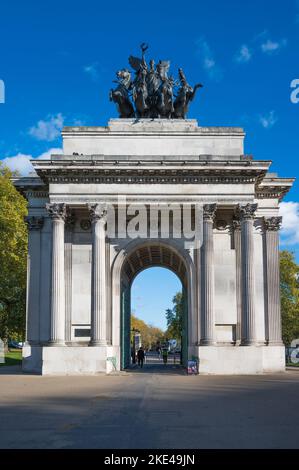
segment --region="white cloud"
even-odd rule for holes
[[[33,166],[29,161],[34,158],[39,159],[50,159],[51,154],[62,154],[62,148],[52,148],[47,151],[36,157],[34,157],[31,155],[19,153],[16,155],[11,157],[7,157],[1,160],[2,163],[13,171],[17,171],[23,176],[28,176],[30,172],[34,172]]]
[[[30,128],[28,133],[30,135],[38,140],[48,141],[52,141],[56,139],[60,136],[60,133],[64,123],[64,117],[60,112],[56,115],[49,115],[46,120],[42,120],[38,121],[37,125]]]
[[[84,67],[84,72],[88,74],[92,80],[96,82],[98,80],[99,76],[98,67],[97,69],[98,63],[93,63],[93,64],[85,66]]]
[[[261,51],[267,54],[272,54],[279,51],[281,49],[287,45],[287,40],[285,39],[278,41],[273,41],[269,39],[266,40],[268,41],[266,41],[261,44]]]
[[[242,45],[235,57],[236,62],[241,63],[246,63],[250,61],[252,57],[252,52],[246,44]]]
[[[210,47],[206,40],[204,38],[200,38],[200,39],[196,41],[197,50],[201,60],[203,68],[206,70],[210,78],[214,80],[218,81],[222,79],[223,75],[221,68],[217,65]]]
[[[259,116],[259,120],[260,124],[266,129],[269,129],[273,127],[276,123],[278,119],[276,115],[275,116],[275,111],[272,111],[267,114]]]
[[[283,217],[281,235],[281,245],[292,245],[299,244],[299,203],[291,201],[289,202],[282,202],[280,205],[280,215]]]

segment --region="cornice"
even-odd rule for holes
[[[150,162],[134,161],[121,162],[80,160],[61,160],[37,161],[33,163],[37,173],[43,181],[51,183],[70,183],[123,184],[150,184],[154,183],[163,184],[246,184],[259,183],[265,175],[271,163],[267,161],[254,162],[250,161],[202,161],[193,162],[187,161],[160,162],[154,161]]]
[[[185,138],[197,136],[230,136],[245,137],[245,132],[243,128],[237,127],[204,127],[198,126],[196,120],[184,120],[180,122],[177,120],[167,120],[167,122],[160,122],[153,120],[146,121],[118,119],[114,120],[109,121],[108,126],[65,126],[62,130],[61,135],[65,138],[100,136],[115,137],[119,136],[126,137],[146,136],[150,137],[174,135],[185,136]]]
[[[27,200],[30,198],[48,198],[49,195],[47,182],[43,181],[40,177],[36,176],[28,177],[16,177],[12,178],[12,182],[15,187]]]
[[[265,177],[257,187],[256,190],[256,197],[259,199],[277,199],[282,200],[283,198],[289,191],[293,185],[295,178],[278,178],[280,177],[273,178],[269,178]]]

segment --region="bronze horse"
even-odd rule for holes
[[[117,80],[115,81],[118,85],[115,89],[111,89],[110,94],[110,100],[117,104],[120,119],[121,118],[135,118],[135,113],[134,108],[130,100],[129,95],[129,91],[132,85],[131,78],[131,73],[127,69],[123,69],[117,72]]]

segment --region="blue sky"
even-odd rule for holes
[[[236,0],[192,1],[185,3],[175,0],[143,2],[133,0],[129,2],[102,2],[93,0],[77,1],[13,1],[2,0],[0,8],[1,21],[0,40],[0,79],[4,81],[6,89],[6,104],[0,104],[0,158],[7,164],[25,173],[29,170],[28,158],[45,156],[61,148],[60,130],[63,125],[105,125],[110,117],[117,117],[115,108],[107,97],[116,71],[126,65],[129,54],[139,55],[139,44],[144,41],[150,44],[147,58],[170,59],[175,73],[179,66],[183,67],[190,83],[200,82],[204,84],[190,110],[189,117],[196,118],[203,126],[243,126],[247,133],[245,151],[256,158],[273,160],[272,170],[283,176],[294,176],[298,175],[299,105],[290,101],[292,79],[299,79],[299,2],[295,0],[256,0],[241,2]],[[295,251],[299,262],[299,205],[298,182],[286,198],[282,211],[285,216],[283,238],[284,245]]]
[[[153,267],[144,270],[134,279],[131,292],[131,304],[133,313],[147,322],[159,327],[163,330],[167,328],[165,313],[166,309],[173,307],[172,300],[175,294],[183,288],[178,277],[171,271],[165,268]]]

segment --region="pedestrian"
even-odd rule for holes
[[[144,361],[145,355],[144,351],[142,347],[140,347],[137,353],[138,365],[139,366],[142,368],[143,367],[143,363]]]
[[[168,351],[165,347],[162,351],[163,363],[165,364],[167,363],[168,355]]]
[[[132,347],[131,350],[131,354],[132,364],[135,364],[136,362],[136,355],[135,348]]]

